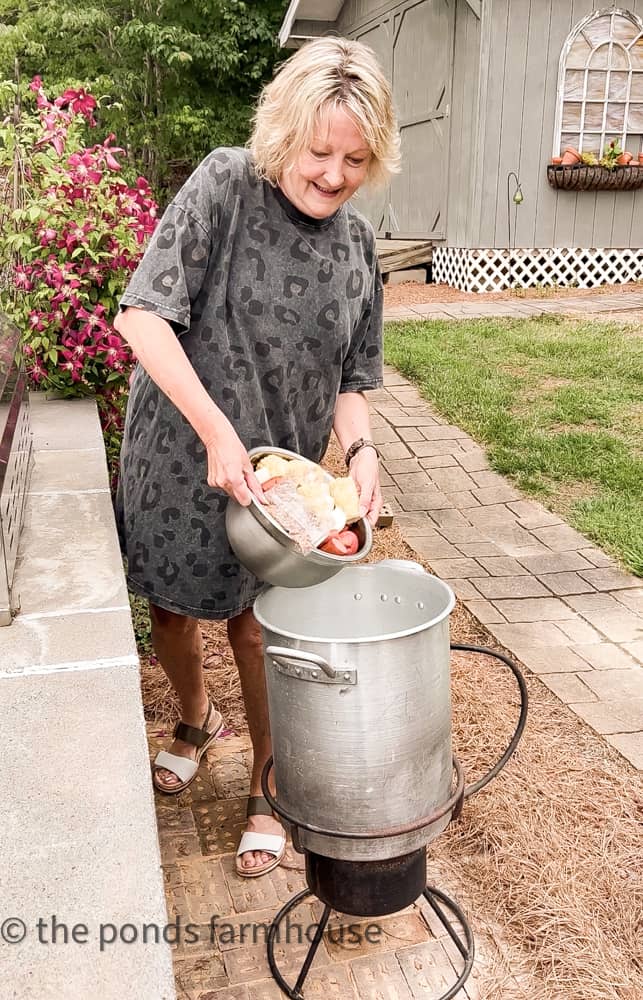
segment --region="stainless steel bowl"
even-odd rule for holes
[[[231,497],[226,508],[226,528],[231,547],[243,565],[260,580],[274,586],[297,588],[313,586],[329,579],[341,571],[345,566],[359,561],[367,555],[372,545],[372,530],[367,518],[362,518],[352,526],[358,536],[360,545],[357,553],[351,556],[336,556],[316,549],[305,555],[259,502],[253,497],[251,505],[244,507]],[[250,459],[258,459],[267,454],[276,454],[289,459],[302,459],[300,455],[285,449],[266,446],[249,450]]]

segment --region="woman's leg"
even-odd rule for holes
[[[271,746],[261,631],[252,611],[249,609],[228,621],[228,635],[239,673],[249,729],[253,748],[253,766],[250,788],[250,795],[262,795],[261,774],[266,761],[271,753]],[[268,815],[249,816],[247,828],[251,832],[271,834],[283,834],[283,829],[278,821]],[[272,855],[266,852],[245,852],[241,859],[241,866],[251,868],[271,860]]]
[[[201,728],[207,715],[208,701],[203,678],[203,649],[201,631],[197,620],[170,612],[150,604],[151,629],[153,647],[162,667],[178,696],[181,706],[181,718],[186,724]],[[196,747],[181,740],[175,740],[169,749],[171,753],[196,759]],[[180,779],[167,769],[159,769],[156,773],[156,782],[168,788],[180,783]]]

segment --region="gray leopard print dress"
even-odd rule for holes
[[[268,444],[288,448],[318,462],[328,444],[338,393],[369,390],[382,385],[382,287],[371,226],[348,202],[329,218],[317,221],[301,214],[280,191],[257,179],[245,149],[216,149],[200,165],[166,211],[122,299],[121,307],[133,306],[153,312],[170,323],[208,393],[231,422],[246,448]],[[230,549],[225,530],[226,493],[207,485],[206,451],[194,430],[138,364],[132,382],[121,456],[121,473],[115,512],[132,590],[168,610],[202,619],[230,618],[252,605],[262,584],[242,567]]]

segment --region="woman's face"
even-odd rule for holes
[[[282,175],[279,185],[286,196],[301,212],[313,218],[320,219],[331,215],[354,194],[366,178],[371,157],[371,151],[353,118],[340,108],[332,108],[323,115],[315,131],[310,147],[300,153]]]

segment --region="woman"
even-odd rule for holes
[[[260,632],[251,609],[261,584],[240,565],[229,546],[223,521],[229,495],[246,505],[263,495],[246,450],[269,443],[320,461],[334,426],[358,489],[362,510],[374,525],[381,507],[377,454],[371,444],[365,391],[381,385],[382,290],[372,229],[348,201],[365,181],[385,181],[398,167],[399,143],[389,87],[371,51],[359,43],[324,37],[302,48],[284,64],[261,96],[248,149],[217,149],[205,159],[169,206],[122,300],[116,326],[138,358],[128,409],[117,510],[132,591],[149,598],[154,649],[181,702],[181,720],[171,747],[156,758],[153,778],[156,789],[172,795],[191,783],[203,754],[224,723],[207,698],[203,682],[200,619],[227,619],[229,638],[239,672],[254,754],[247,827],[237,855],[237,872],[253,878],[277,866],[285,849],[284,833],[261,794],[260,775],[271,750]]]

